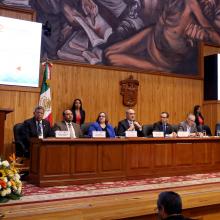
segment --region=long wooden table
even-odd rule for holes
[[[107,181],[166,176],[191,174],[196,173],[203,173],[220,171],[220,138],[216,137],[210,137],[206,138],[127,138],[105,139],[57,139],[53,138],[45,139],[33,139],[31,147],[30,174],[30,182],[40,186],[47,186],[90,183],[102,181]]]

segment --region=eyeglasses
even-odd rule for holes
[[[165,115],[165,117],[161,116],[161,118],[167,118]]]
[[[105,118],[105,115],[99,115],[99,117]]]

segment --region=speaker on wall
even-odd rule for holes
[[[204,58],[204,100],[220,100],[220,54],[216,54],[212,55],[206,56]]]

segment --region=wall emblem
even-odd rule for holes
[[[120,85],[121,87],[120,93],[123,97],[123,105],[130,107],[135,106],[137,102],[138,91],[139,81],[134,79],[132,75],[130,75],[128,79],[120,81]]]

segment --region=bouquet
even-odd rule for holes
[[[2,161],[0,157],[0,203],[9,201],[10,199],[17,200],[15,199],[20,199],[21,195],[22,183],[20,180],[20,176],[18,173],[18,171],[15,166],[15,156],[13,153],[13,155],[9,157],[10,161],[4,160]]]

